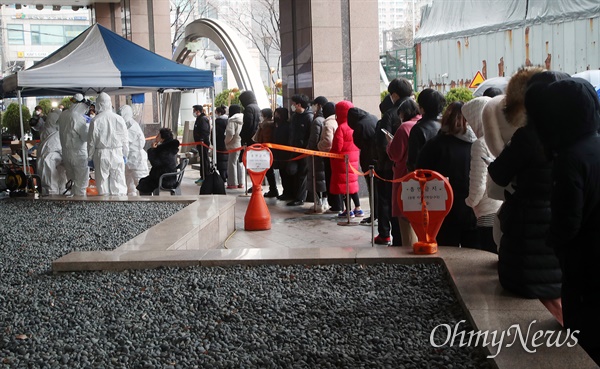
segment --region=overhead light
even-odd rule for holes
[[[37,10],[42,10],[44,9],[44,5],[40,4],[37,4],[36,7]]]
[[[61,10],[61,6],[59,5],[53,5],[52,8],[53,11],[59,11]]]

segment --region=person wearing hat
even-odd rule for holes
[[[86,101],[83,95],[79,93],[74,95],[71,99],[73,103],[69,109],[62,112],[58,119],[59,135],[62,151],[63,165],[66,171],[68,180],[72,180],[71,195],[80,196],[85,196],[89,178],[88,157],[87,149],[88,131],[88,127],[84,116],[88,108]]]
[[[209,171],[209,160],[208,145],[210,145],[210,134],[211,132],[210,123],[205,113],[202,105],[193,105],[193,114],[196,119],[194,124],[193,135],[194,141],[203,143],[208,146],[200,144],[196,146],[201,159],[201,177],[195,183],[200,185]]]

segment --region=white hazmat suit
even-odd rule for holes
[[[129,152],[127,157],[127,161],[125,165],[125,174],[128,191],[128,196],[136,196],[138,193],[136,188],[140,179],[145,177],[149,174],[147,153],[144,149],[145,143],[145,138],[140,126],[133,118],[133,110],[130,105],[125,105],[120,108],[119,113],[122,116],[126,123],[128,131]]]
[[[37,151],[38,153],[37,170],[42,182],[42,195],[57,195],[64,191],[67,180],[66,172],[62,162],[62,149],[59,134],[59,127],[57,122],[60,115],[60,111],[52,111],[48,116],[43,127],[40,131],[40,144]]]
[[[63,164],[65,168],[68,179],[74,181],[71,190],[72,195],[79,196],[85,196],[89,178],[88,157],[87,149],[88,129],[84,116],[88,108],[84,101],[84,97],[80,94],[76,94],[73,98],[75,101],[68,110],[63,111],[58,118],[59,134],[62,151]]]
[[[90,124],[88,138],[88,160],[93,160],[94,164],[96,185],[99,195],[119,195],[124,196],[128,193],[125,178],[125,159],[128,154],[128,136],[126,124],[122,117],[112,111],[112,103],[110,97],[105,93],[100,93],[96,101],[97,114]]]

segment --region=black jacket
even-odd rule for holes
[[[436,171],[448,178],[453,191],[454,197],[452,208],[444,220],[442,227],[446,227],[459,228],[466,231],[476,229],[476,218],[471,207],[466,204],[465,200],[468,196],[469,192],[469,179],[472,141],[475,139],[474,134],[470,141],[457,138],[456,136],[439,132],[436,136],[427,142],[422,149],[417,162],[417,169],[427,169]],[[445,244],[443,240],[438,240],[438,244]]]
[[[414,171],[417,167],[418,156],[421,150],[428,141],[437,135],[441,125],[434,117],[422,117],[413,127],[410,132],[408,142],[407,165],[408,172]]]
[[[588,308],[573,312],[578,316],[565,315],[565,327],[580,329],[587,328],[595,335],[596,343],[600,340],[594,327],[598,328],[597,310],[600,306],[600,270],[598,263],[600,256],[600,138],[597,132],[600,127],[600,104],[591,85],[579,79],[569,79],[551,84],[546,92],[546,103],[556,107],[569,107],[569,109],[553,109],[546,122],[538,127],[538,131],[544,130],[544,145],[555,153],[553,172],[552,207],[552,217],[548,240],[559,258],[563,272],[563,304],[568,303],[585,304]]]
[[[149,176],[140,179],[137,189],[142,193],[151,193],[154,189],[158,188],[160,176],[165,173],[175,172],[177,165],[177,156],[180,144],[178,140],[174,139],[169,141],[165,141],[155,148],[149,148],[147,152],[148,154],[148,159],[151,165]],[[163,182],[163,187],[168,188],[172,188],[176,182],[175,176],[166,178]]]
[[[369,165],[374,165],[376,162],[376,134],[377,117],[359,108],[351,108],[348,112],[348,126],[353,129],[353,140],[355,144],[360,150],[360,161],[361,169],[364,171],[368,170]]]
[[[227,150],[225,144],[225,132],[228,122],[227,116],[225,115],[223,116],[219,116],[215,121],[216,139],[217,159],[219,161],[228,161],[228,154],[224,152]]]
[[[550,225],[551,215],[550,205],[552,185],[552,163],[547,159],[540,141],[531,123],[514,132],[509,144],[503,150],[496,160],[489,165],[488,170],[493,181],[503,187],[513,183],[514,193],[505,192],[506,198],[498,213],[503,234],[499,250],[498,274],[501,285],[506,289],[523,297],[551,299],[561,297],[561,271],[555,253],[546,241]]]
[[[288,120],[281,122],[276,122],[273,135],[273,142],[277,144],[285,145],[289,145],[289,140],[290,124]],[[274,149],[276,150],[272,150],[274,162],[273,164],[273,168],[278,169],[284,169],[286,161],[290,158],[290,153],[287,151],[280,150]]]
[[[243,124],[240,132],[241,144],[248,146],[254,143],[252,139],[258,128],[261,116],[261,112],[256,100],[254,93],[251,91],[245,91],[240,94],[239,99],[244,108],[243,117]]]
[[[295,147],[302,148],[306,148],[307,146],[310,134],[310,129],[313,119],[313,112],[308,108],[301,113],[296,113],[292,114],[290,121],[290,128],[289,145]]]
[[[376,146],[375,152],[377,163],[377,169],[392,174],[393,162],[389,157],[386,150],[388,142],[386,136],[381,129],[384,129],[393,134],[395,133],[395,128],[397,128],[399,124],[398,108],[405,99],[399,99],[394,105],[393,107],[387,110],[377,124],[375,132]]]
[[[207,144],[210,142],[210,123],[207,116],[203,112],[200,116],[196,117],[193,132],[194,142],[203,142]]]

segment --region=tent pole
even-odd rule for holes
[[[158,118],[159,122],[159,127],[162,128],[163,128],[163,118],[162,113],[163,115],[163,109],[162,105],[163,99],[162,92],[157,92],[158,94],[158,106],[159,116]],[[175,137],[177,136],[177,132],[174,132]]]
[[[23,172],[26,176],[28,174],[26,168],[28,163],[27,162],[27,158],[28,156],[26,148],[24,128],[22,108],[22,104],[21,91],[17,89],[18,106],[19,110],[20,126],[21,137],[22,147],[22,158],[21,158],[23,165]]]
[[[215,101],[215,89],[216,88],[212,87],[210,88],[210,92],[212,103],[212,115],[211,113],[212,119],[212,140],[213,152],[212,150],[213,165],[216,169],[217,159],[217,149],[216,142],[217,138],[216,131],[216,120],[215,113],[216,115],[215,108],[216,110]]]

